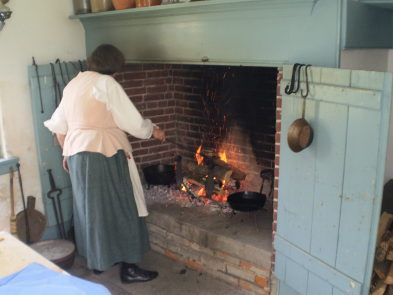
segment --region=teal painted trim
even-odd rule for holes
[[[10,172],[10,169],[16,170],[16,165],[19,161],[19,158],[15,157],[8,157],[10,158],[6,158],[0,159],[0,175],[6,174]]]
[[[347,49],[352,48],[391,48],[393,44],[393,39],[392,12],[389,10],[364,4],[358,1],[350,0],[345,0],[344,2],[346,6],[345,25],[343,36],[343,48]]]
[[[70,16],[70,19],[78,19],[82,20],[95,19],[114,19],[118,20],[122,18],[138,18],[187,15],[194,14],[208,14],[214,12],[218,12],[246,10],[251,10],[256,8],[265,7],[269,8],[273,7],[278,8],[285,6],[292,6],[307,5],[311,10],[316,0],[277,0],[275,1],[269,0],[207,0],[205,1],[201,1],[186,3],[180,3],[139,8],[135,8],[122,10],[115,10],[104,12],[75,15]]]
[[[368,255],[366,271],[364,279],[364,286],[362,290],[362,295],[368,295],[369,293],[374,261],[374,257],[376,246],[376,241],[381,211],[383,193],[386,158],[388,143],[388,137],[390,125],[390,114],[392,99],[392,83],[393,79],[391,73],[385,73],[384,84],[384,88],[382,100],[382,107],[381,124],[379,137],[380,141],[378,155],[378,162],[375,188],[376,186],[372,218],[372,222],[370,230],[370,238]]]
[[[391,0],[358,0],[358,1],[363,3],[366,4],[378,7],[389,9],[393,9],[393,1]]]
[[[76,16],[84,25],[86,37],[86,52],[88,56],[99,44],[109,43],[118,47],[124,54],[129,63],[158,63],[215,65],[258,66],[277,67],[289,63],[299,62],[322,66],[337,67],[339,63],[340,44],[340,8],[342,0],[310,0],[304,1],[274,0],[212,0],[152,7],[119,11],[114,11]]]

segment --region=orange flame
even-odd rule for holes
[[[221,160],[226,163],[228,162],[227,157],[225,150],[224,151],[220,151],[218,154],[218,155],[220,159]]]
[[[187,192],[187,190],[185,186],[183,185],[181,185],[181,189],[183,192]]]
[[[200,197],[204,197],[206,195],[205,190],[206,189],[202,187],[198,192],[197,195]]]
[[[202,145],[200,145],[196,152],[195,157],[198,164],[199,165],[201,165],[203,161],[204,157],[200,155],[202,149]]]

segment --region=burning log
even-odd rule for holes
[[[187,163],[187,168],[190,173],[189,178],[193,178],[194,179],[199,180],[204,178],[211,173],[212,173],[213,177],[214,177],[222,182],[228,183],[233,173],[233,169],[232,171],[229,167],[219,166],[215,166],[210,170],[208,166],[204,165],[198,165],[194,163]]]

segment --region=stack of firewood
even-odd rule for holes
[[[379,224],[377,239],[377,246],[375,255],[375,259],[373,273],[371,292],[372,295],[393,295],[393,233],[391,228],[393,221],[393,215],[386,212],[384,212],[381,217]]]

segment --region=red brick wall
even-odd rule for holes
[[[134,104],[144,117],[149,118],[156,124],[165,130],[169,138],[175,138],[175,106],[174,91],[172,81],[172,66],[168,65],[132,64],[127,66],[124,72],[120,74],[116,77],[125,90]],[[173,145],[166,143],[163,144],[153,139],[147,140],[141,140],[130,137],[130,141],[133,149],[133,154],[136,162],[139,167],[157,163],[167,163],[172,162],[175,152]]]

